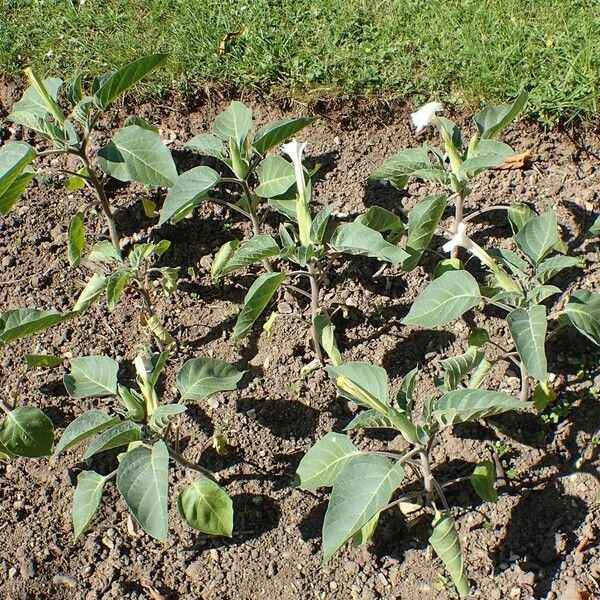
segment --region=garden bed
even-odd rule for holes
[[[126,507],[112,488],[88,532],[73,545],[70,509],[76,475],[83,466],[79,450],[51,461],[17,460],[0,464],[1,535],[0,590],[5,598],[200,598],[204,600],[307,599],[428,599],[452,597],[452,590],[440,589],[441,561],[426,554],[429,520],[409,522],[396,510],[387,512],[368,548],[346,548],[323,566],[319,535],[328,495],[294,490],[291,485],[300,459],[315,441],[331,430],[341,431],[357,409],[337,395],[323,370],[301,379],[299,370],[312,360],[304,301],[281,292],[275,304],[280,313],[270,338],[259,326],[237,348],[228,344],[236,313],[252,280],[247,276],[226,277],[219,289],[210,283],[210,261],[223,242],[251,234],[247,224],[221,206],[202,205],[190,219],[160,228],[144,214],[141,201],[149,192],[137,183],[119,190],[113,183],[117,223],[127,239],[165,238],[173,243],[162,264],[182,266],[180,290],[157,307],[180,344],[171,358],[174,374],[189,357],[208,356],[225,360],[247,371],[237,391],[225,392],[191,408],[181,433],[181,449],[191,460],[199,457],[226,485],[235,506],[233,539],[200,536],[171,512],[169,541],[162,544],[128,526]],[[599,577],[597,481],[597,448],[590,443],[600,424],[600,406],[589,390],[598,373],[599,353],[582,335],[560,334],[548,346],[550,372],[559,374],[554,384],[571,410],[555,424],[545,424],[533,413],[510,413],[485,424],[461,425],[446,433],[433,455],[450,478],[468,475],[496,440],[506,447],[505,462],[513,477],[497,503],[482,503],[470,488],[458,485],[450,494],[476,598],[548,598],[585,588],[597,594]],[[442,356],[463,351],[468,329],[460,320],[451,333],[406,327],[400,323],[436,261],[426,256],[410,274],[390,265],[378,275],[379,262],[367,259],[337,263],[322,301],[331,311],[344,360],[363,360],[386,367],[392,382],[419,363],[431,387]],[[512,125],[504,139],[518,151],[532,150],[532,161],[523,169],[487,172],[474,181],[469,203],[481,207],[520,201],[556,209],[565,239],[574,253],[594,257],[598,245],[584,237],[600,198],[600,138],[597,130],[545,130],[533,123]],[[314,193],[318,204],[334,203],[338,218],[354,217],[369,206],[410,207],[428,190],[425,184],[411,183],[405,193],[366,179],[389,154],[414,143],[406,108],[400,104],[358,103],[313,107],[321,121],[300,135],[308,144],[308,165],[321,164]],[[85,192],[67,192],[59,181],[33,185],[12,213],[0,220],[0,312],[20,305],[68,310],[85,282],[68,269],[66,254],[68,218],[92,198]],[[0,369],[4,391],[18,391],[18,401],[40,405],[60,430],[85,409],[108,405],[104,400],[72,400],[62,385],[63,368],[25,372],[23,356],[34,351],[70,357],[103,353],[131,363],[141,336],[135,302],[120,304],[112,314],[99,302],[78,319],[5,348]],[[160,126],[174,150],[194,135],[208,131],[216,115],[230,103],[216,94],[185,105],[175,96],[161,105],[125,106],[102,125],[107,138],[133,112]],[[248,96],[258,126],[284,116],[305,116],[308,108],[294,103],[265,104]],[[511,234],[502,212],[492,226],[479,227],[475,237],[499,243]],[[226,430],[231,447],[227,457],[202,448],[214,430]],[[594,268],[563,278],[566,286],[576,277],[589,288],[598,288],[600,274]],[[0,110],[3,117],[19,94],[6,82],[0,95]],[[116,452],[94,458],[92,465],[104,473],[116,468]],[[498,371],[490,386],[512,391],[510,373]],[[179,168],[197,165],[197,158],[181,151],[175,155]],[[23,130],[2,125],[1,140],[18,139]],[[381,447],[381,434],[358,436],[364,446]],[[508,335],[493,315],[488,317],[498,339]],[[173,398],[174,375],[168,375],[162,394]],[[105,226],[100,214],[91,226],[99,236]],[[469,121],[465,115],[453,115],[461,126]],[[182,471],[170,484],[183,485]],[[432,246],[439,249],[444,240],[435,237]]]

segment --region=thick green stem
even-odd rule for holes
[[[218,482],[214,475],[210,471],[199,465],[188,460],[182,455],[178,452],[169,446],[167,446],[170,457],[177,462],[183,467],[194,471],[199,473],[206,478],[207,478],[216,483]]]
[[[529,380],[529,376],[524,364],[521,361],[519,364],[520,370],[521,382],[521,386],[520,401],[526,402],[528,399],[530,391]]]
[[[456,234],[458,230],[458,226],[462,223],[464,215],[464,201],[465,193],[462,189],[457,195],[455,199],[455,216],[454,223],[453,234]],[[451,252],[451,258],[457,258],[458,254],[458,247],[454,247]]]

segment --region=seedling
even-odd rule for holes
[[[82,414],[68,425],[54,451],[54,457],[85,441],[90,441],[83,455],[84,460],[89,461],[98,454],[118,448],[118,468],[106,475],[90,470],[79,472],[72,510],[75,541],[81,536],[91,523],[99,505],[105,484],[116,478],[117,487],[133,516],[150,536],[163,541],[168,537],[168,517],[169,459],[195,473],[198,478],[179,493],[177,501],[179,513],[191,527],[208,534],[232,536],[233,509],[231,500],[217,482],[216,477],[205,468],[183,457],[169,438],[172,421],[186,413],[186,401],[203,401],[214,393],[235,389],[244,374],[221,360],[200,358],[187,361],[177,376],[177,389],[181,397],[177,403],[161,404],[156,386],[168,359],[168,351],[152,355],[143,349],[134,361],[137,389],[118,383],[118,363],[107,356],[86,356],[70,360],[71,371],[64,378],[65,387],[72,398],[110,397],[119,401],[112,411],[93,409]],[[208,440],[221,454],[227,442],[221,434]]]

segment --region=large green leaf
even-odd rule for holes
[[[236,249],[226,262],[222,263],[219,269],[211,269],[211,275],[215,281],[222,277],[237,270],[259,262],[265,259],[277,256],[280,252],[280,248],[272,237],[268,235],[256,235],[240,245]]]
[[[513,103],[492,107],[486,107],[474,116],[474,120],[478,128],[481,138],[487,139],[495,137],[517,117],[524,107],[528,98],[528,92],[523,89]]]
[[[600,346],[600,293],[583,290],[579,290],[574,292],[565,307],[565,313],[573,325],[577,330],[596,344]]]
[[[72,520],[74,531],[74,543],[86,531],[92,520],[96,512],[101,500],[102,494],[107,478],[93,471],[81,471],[77,478],[77,485],[74,493],[72,509]]]
[[[466,574],[460,541],[452,518],[449,514],[437,513],[434,519],[432,533],[429,539],[429,542],[438,556],[440,557],[451,576],[460,597],[465,597],[469,595],[469,582]]]
[[[84,312],[96,301],[106,288],[107,282],[107,278],[103,275],[98,273],[94,273],[80,294],[73,308],[73,313],[80,313]]]
[[[121,181],[126,181],[134,180],[150,186],[170,188],[177,179],[177,171],[170,151],[162,141],[159,135],[136,125],[132,125],[119,130],[113,137],[111,141],[98,152],[98,163],[105,173]]]
[[[269,124],[258,130],[254,137],[253,146],[257,152],[264,155],[270,150],[281,144],[307,126],[315,122],[318,118],[310,117],[301,117],[299,118],[288,118],[279,120]]]
[[[471,389],[461,389],[444,393],[434,406],[433,415],[442,426],[447,426],[463,422],[472,421],[500,414],[507,411],[528,408],[532,403],[523,402],[516,398],[505,393],[487,390]]]
[[[160,213],[159,226],[169,220],[176,222],[191,212],[206,196],[211,188],[215,186],[220,179],[219,173],[206,166],[199,166],[186,171],[179,176],[166,198]]]
[[[255,191],[257,195],[263,198],[271,198],[279,196],[288,191],[296,183],[294,168],[292,164],[280,156],[269,156],[260,163],[257,169],[259,184]]]
[[[46,103],[34,86],[30,86],[24,93],[21,99],[12,105],[12,112],[7,116],[7,121],[15,122],[40,132],[41,124],[46,121],[46,117],[48,114],[48,108]],[[54,78],[43,79],[43,85],[53,100],[57,100],[59,90],[63,83],[62,79]]]
[[[374,428],[395,429],[395,425],[390,419],[374,409],[368,409],[359,413],[348,423],[344,429],[344,431],[349,431],[355,429],[367,429]]]
[[[347,435],[330,432],[315,444],[303,457],[296,472],[295,485],[303,490],[314,492],[319,488],[332,486],[337,476],[340,472],[348,458],[360,453]]]
[[[455,390],[458,385],[471,370],[478,366],[484,356],[484,352],[474,346],[470,346],[465,353],[460,355],[441,360],[440,363],[444,372],[444,386],[446,390]]]
[[[159,405],[154,411],[148,423],[149,428],[154,432],[162,436],[167,427],[174,418],[187,410],[187,407],[178,403],[171,403],[173,404]]]
[[[418,202],[414,208],[410,211],[408,221],[408,237],[406,245],[406,250],[410,256],[403,262],[403,269],[409,271],[415,268],[419,261],[424,251],[429,245],[441,218],[447,205],[447,200],[446,196],[429,196]]]
[[[0,214],[5,215],[10,211],[24,192],[31,180],[35,177],[35,173],[27,170],[20,175],[11,183],[9,188],[0,197]]]
[[[211,134],[200,134],[195,136],[185,144],[184,148],[197,152],[205,156],[209,156],[224,160],[228,157],[222,140]]]
[[[85,412],[76,418],[67,426],[54,450],[54,457],[87,439],[96,433],[100,433],[119,423],[120,419],[118,416],[111,416],[101,410],[94,409]]]
[[[240,101],[233,101],[226,110],[216,117],[213,126],[213,133],[222,140],[235,142],[239,149],[244,149],[248,134],[252,125],[252,111]]]
[[[431,282],[415,300],[409,312],[402,322],[408,325],[417,325],[430,328],[445,325],[456,319],[479,303],[481,299],[479,287],[474,277],[466,271],[460,270],[445,273]]]
[[[34,458],[49,456],[52,452],[54,437],[54,428],[51,421],[39,408],[32,406],[21,406],[10,411],[6,416],[0,427],[0,444],[13,454],[25,457]]]
[[[186,362],[177,376],[176,384],[183,400],[202,400],[217,392],[237,389],[237,385],[245,373],[240,371],[228,363],[217,359],[207,358],[194,358]]]
[[[328,561],[339,548],[388,504],[393,493],[403,481],[404,471],[400,463],[375,454],[361,454],[347,460],[341,471],[336,477],[323,524],[323,546],[324,560]]]
[[[546,259],[540,264],[536,270],[535,278],[540,284],[544,284],[564,269],[577,267],[578,268],[583,268],[583,262],[581,258],[568,256],[557,255]]]
[[[530,218],[523,226],[514,237],[515,241],[520,249],[530,260],[534,265],[538,265],[560,240],[558,230],[556,215],[552,209],[543,214]]]
[[[133,86],[139,81],[153,70],[165,62],[167,55],[158,53],[140,58],[120,68],[103,80],[101,85],[94,95],[94,100],[98,107],[104,109],[122,94]]]
[[[169,456],[167,446],[163,441],[159,440],[151,449],[144,447],[137,447],[125,454],[119,465],[117,473],[117,486],[132,514],[149,535],[164,542],[168,535],[168,514],[167,510],[168,492],[168,466]]]
[[[44,330],[67,320],[76,315],[75,312],[62,313],[55,311],[47,311],[27,308],[25,309],[15,309],[7,311],[0,316],[0,344],[5,344],[13,341]]]
[[[257,278],[250,288],[244,299],[244,306],[237,319],[232,336],[233,341],[244,338],[249,332],[253,324],[263,311],[279,287],[286,277],[286,273],[278,273],[277,272],[263,274]]]
[[[87,356],[75,358],[70,361],[71,372],[63,377],[64,384],[70,396],[77,399],[89,397],[98,397],[115,396],[117,392],[117,384],[118,362],[107,356],[102,355],[98,356]]]
[[[547,363],[545,351],[545,339],[547,327],[546,310],[543,305],[534,305],[528,308],[519,308],[506,315],[507,323],[519,355],[528,373],[540,381],[545,381],[547,377]]]
[[[361,386],[365,390],[377,399],[384,404],[389,404],[389,380],[386,370],[381,367],[362,362],[349,362],[342,365],[327,367],[327,372],[334,383],[339,376],[344,376]],[[363,404],[360,399],[354,396],[343,389],[337,388],[340,395],[349,400]]]
[[[191,527],[210,535],[214,535],[231,537],[233,530],[233,504],[231,499],[217,483],[205,478],[193,483],[188,486],[179,494],[177,502],[179,513]]]
[[[130,421],[122,421],[101,433],[87,448],[83,456],[84,461],[99,453],[135,442],[141,440],[141,429],[139,425]]]
[[[129,270],[122,269],[114,272],[107,279],[106,286],[107,304],[109,311],[114,311],[120,299],[131,279],[132,275]]]
[[[408,259],[410,255],[400,248],[386,241],[380,233],[369,227],[357,222],[340,224],[336,229],[329,243],[334,250],[348,254],[366,256],[388,261],[394,264],[400,263]]]
[[[405,229],[405,225],[399,216],[392,212],[380,206],[371,206],[366,212],[358,216],[355,221],[373,229],[381,233],[390,232],[397,234],[403,233]]]
[[[36,152],[30,145],[25,142],[8,142],[0,148],[0,208],[3,204],[2,197],[11,187],[14,182],[23,172],[24,168],[32,162],[36,156]],[[9,212],[2,210],[2,214]]]
[[[386,159],[383,164],[379,167],[371,174],[370,179],[374,180],[383,179],[390,181],[393,185],[399,189],[403,189],[411,176],[438,181],[446,182],[449,179],[447,173],[440,167],[435,167],[430,160],[427,148],[411,148],[391,156]]]

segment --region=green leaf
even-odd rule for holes
[[[591,227],[590,228],[587,233],[587,237],[595,237],[600,236],[600,214],[595,220]]]
[[[122,421],[99,434],[88,447],[83,455],[83,459],[87,460],[96,454],[141,440],[142,434],[141,429],[139,425],[130,421]]]
[[[103,109],[107,108],[110,104],[122,94],[133,86],[144,77],[167,60],[167,55],[157,53],[140,58],[122,67],[104,79],[101,85],[96,91],[94,95],[95,102],[99,108]]]
[[[341,471],[336,477],[323,524],[323,546],[324,560],[328,561],[341,546],[380,512],[389,502],[393,493],[403,481],[404,471],[401,464],[375,454],[360,454],[346,461]]]
[[[35,177],[35,173],[26,171],[24,173],[18,176],[10,185],[10,186],[6,192],[0,196],[0,214],[5,215],[13,208],[17,201],[25,191],[31,180]]]
[[[469,180],[484,171],[488,169],[496,167],[500,165],[505,161],[506,157],[500,154],[482,154],[466,159],[460,166],[459,175],[462,180]]]
[[[555,286],[551,285],[543,285],[534,287],[527,292],[527,300],[529,304],[541,304],[545,300],[554,295],[559,294],[563,291],[561,289]]]
[[[131,278],[131,272],[124,270],[120,270],[111,274],[107,279],[106,291],[107,297],[107,304],[110,311],[114,311]]]
[[[507,215],[514,235],[516,235],[524,226],[527,222],[536,216],[536,214],[528,205],[518,202],[511,205],[507,211]]]
[[[437,512],[433,522],[433,530],[428,542],[443,562],[451,576],[460,597],[464,597],[468,596],[470,591],[468,578],[466,574],[459,537],[451,515]]]
[[[106,430],[119,423],[120,419],[118,416],[111,416],[101,410],[89,410],[77,417],[67,426],[54,450],[54,457],[94,435]]]
[[[124,122],[124,128],[132,125],[136,125],[142,128],[153,132],[159,134],[159,128],[153,125],[145,119],[139,116],[135,115],[129,115]]]
[[[590,292],[586,290],[578,290],[572,294],[569,301],[566,305],[564,311],[570,321],[577,330],[597,345],[600,345],[600,294],[596,292]]]
[[[270,150],[281,144],[309,125],[317,121],[317,118],[309,117],[301,117],[299,118],[288,118],[279,120],[269,124],[258,130],[254,137],[253,146],[257,152],[264,156]]]
[[[73,312],[79,314],[86,311],[103,292],[105,290],[107,283],[107,279],[105,276],[98,273],[94,273],[80,294],[73,308]]]
[[[63,313],[56,311],[48,311],[26,308],[9,310],[0,315],[0,344],[6,344],[16,340],[42,331],[67,320],[76,315],[73,312]]]
[[[118,363],[108,356],[101,355],[97,356],[85,356],[70,360],[71,372],[65,375],[63,379],[67,391],[72,398],[79,399],[89,397],[98,397],[115,396],[117,392],[117,383]]]
[[[237,319],[232,336],[232,340],[236,341],[245,337],[249,332],[253,324],[263,311],[281,284],[287,276],[286,273],[278,273],[276,272],[263,274],[257,278],[250,288],[244,299],[244,305]]]
[[[408,314],[402,321],[405,325],[417,325],[431,328],[448,324],[475,306],[481,301],[481,297],[478,284],[474,277],[466,271],[454,271],[445,273],[431,282],[415,300]]]
[[[386,159],[383,164],[372,173],[369,179],[373,180],[384,179],[390,181],[396,188],[401,189],[405,188],[410,176],[430,180],[439,181],[446,184],[449,181],[447,173],[440,167],[435,167],[429,157],[428,148],[417,148],[407,149]]]
[[[314,493],[319,487],[331,487],[349,457],[360,453],[347,435],[330,432],[315,444],[303,457],[298,467],[294,483],[299,488]]]
[[[509,250],[502,248],[494,248],[488,250],[488,253],[512,273],[523,279],[527,279],[529,267],[528,263],[517,254]]]
[[[556,391],[545,382],[541,380],[536,387],[532,395],[532,401],[535,409],[540,413],[552,402],[556,399],[557,396]]]
[[[362,362],[349,362],[342,365],[326,367],[329,376],[335,384],[337,377],[344,376],[358,384],[371,395],[384,404],[389,404],[389,380],[386,370],[381,367]],[[338,387],[337,389],[341,396],[349,400],[363,404],[361,400],[355,396]]]
[[[217,359],[207,358],[194,358],[186,362],[177,376],[176,384],[182,400],[203,400],[218,392],[231,390],[235,390],[244,373],[226,362]]]
[[[515,241],[520,249],[529,259],[534,265],[538,265],[559,241],[558,226],[555,212],[550,210],[540,216],[535,216],[528,220],[514,237]]]
[[[225,141],[232,141],[236,143],[237,147],[241,150],[245,149],[247,137],[252,125],[252,111],[240,101],[233,101],[226,110],[216,117],[213,126],[213,132],[216,136]]]
[[[162,541],[166,541],[168,534],[168,515],[167,511],[168,491],[168,466],[169,456],[167,447],[163,441],[157,441],[151,450],[145,447],[138,447],[125,454],[118,468],[117,475],[117,486],[131,512],[144,530],[152,537]]]
[[[504,393],[487,390],[471,389],[461,389],[444,393],[434,406],[433,415],[442,426],[448,426],[463,422],[472,421],[496,415],[512,410],[528,408],[531,404]]]
[[[545,339],[547,327],[546,310],[543,305],[534,305],[526,309],[519,308],[506,315],[507,323],[518,353],[529,374],[540,381],[545,381],[547,377],[547,362],[545,352]]]
[[[557,255],[546,259],[539,265],[536,271],[535,278],[540,284],[544,284],[564,269],[576,267],[579,268],[583,268],[583,262],[581,258],[575,257]]]
[[[239,240],[230,240],[221,246],[219,250],[216,254],[211,266],[211,279],[214,283],[219,279],[222,271],[240,246]]]
[[[379,206],[371,206],[366,212],[358,216],[354,221],[364,225],[381,233],[389,232],[402,233],[405,229],[405,225],[399,216],[388,210]]]
[[[68,260],[71,267],[79,266],[85,245],[85,231],[84,216],[82,212],[78,212],[70,221],[68,233]]]
[[[25,142],[8,142],[0,148],[0,207],[4,206],[3,196],[8,192],[15,181],[22,174],[24,169],[35,159],[37,153],[30,145]],[[1,214],[7,214],[8,210],[3,209]]]
[[[210,134],[201,134],[195,136],[184,145],[184,148],[197,152],[205,156],[210,156],[224,161],[227,157],[227,152],[221,140],[215,136]]]
[[[439,361],[444,371],[444,389],[449,390],[456,389],[459,383],[480,363],[484,356],[483,352],[474,346],[470,346],[464,354]]]
[[[98,164],[104,172],[118,180],[126,182],[132,180],[154,187],[171,187],[177,179],[177,171],[170,151],[162,141],[159,135],[146,129],[133,125],[119,130],[108,144],[98,151]]]
[[[107,478],[93,471],[83,471],[78,474],[77,481],[77,486],[74,493],[72,509],[72,520],[74,531],[74,543],[87,530],[95,514],[100,503],[103,491]]]
[[[51,455],[54,438],[54,428],[51,421],[39,408],[32,406],[21,406],[10,411],[6,416],[0,427],[0,444],[13,454],[24,457],[35,458]]]
[[[494,138],[515,119],[525,106],[528,98],[528,92],[523,89],[513,103],[492,107],[486,107],[474,116],[474,120],[478,128],[481,138],[485,139]]]
[[[231,499],[218,484],[205,478],[188,485],[178,496],[177,504],[179,513],[191,527],[210,535],[224,536],[231,537],[233,530],[233,504]]]
[[[368,543],[372,538],[374,534],[379,521],[380,513],[378,513],[369,521],[354,534],[352,538],[352,546],[357,547],[362,546]]]
[[[292,164],[280,156],[268,156],[258,165],[257,172],[260,184],[255,191],[257,195],[263,198],[272,198],[285,193],[296,183],[294,168]]]
[[[280,252],[280,248],[272,237],[267,235],[256,235],[240,245],[226,263],[222,265],[219,271],[211,269],[214,279],[218,279],[237,270],[259,262],[265,259],[277,256]]]
[[[343,361],[334,335],[334,327],[328,315],[323,312],[315,317],[314,322],[315,329],[319,343],[331,360],[334,365],[341,365]]]
[[[470,481],[475,491],[480,498],[487,502],[495,502],[498,498],[498,493],[494,486],[496,478],[496,472],[495,467],[492,461],[487,460],[478,463],[474,469],[473,473],[470,477]]]
[[[122,261],[120,253],[110,241],[104,240],[95,243],[92,247],[88,259],[93,262],[122,263]]]
[[[173,404],[161,405],[155,409],[148,423],[149,428],[157,434],[162,436],[167,427],[172,420],[172,419],[186,411],[187,409],[183,404],[174,403]]]
[[[447,200],[446,196],[429,196],[418,202],[414,208],[410,211],[408,221],[408,237],[406,245],[406,250],[410,256],[403,262],[403,269],[409,271],[416,267],[424,251],[429,245],[447,205]]]
[[[323,243],[323,239],[326,232],[330,217],[334,207],[333,205],[326,205],[316,214],[312,221],[310,229],[310,238],[313,243],[318,245]]]
[[[374,409],[368,409],[357,414],[344,429],[344,431],[349,431],[355,429],[370,429],[372,428],[395,429],[395,426],[391,420]]]
[[[39,368],[53,368],[59,366],[64,362],[64,358],[60,356],[49,355],[43,354],[27,354],[25,357],[25,361],[28,369]]]
[[[166,198],[160,213],[159,226],[170,220],[175,223],[192,211],[206,196],[212,187],[216,185],[220,179],[219,173],[206,166],[199,166],[186,171],[179,176]]]
[[[345,223],[337,227],[329,243],[334,250],[348,254],[366,256],[388,261],[395,264],[405,261],[409,258],[409,254],[400,248],[386,241],[380,233],[360,223],[355,222],[351,223]]]
[[[40,128],[40,122],[46,122],[46,118],[48,114],[48,108],[46,103],[34,86],[30,86],[24,93],[21,99],[13,104],[11,112],[5,120],[17,123],[41,133]],[[53,100],[57,100],[59,90],[63,83],[62,79],[54,78],[43,79],[43,85]]]

